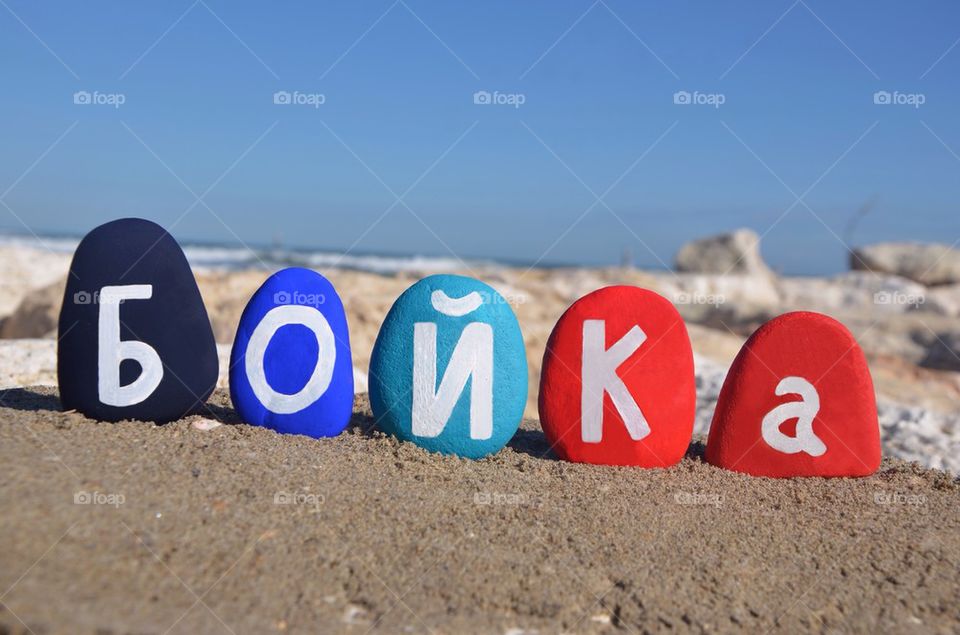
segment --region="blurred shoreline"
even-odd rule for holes
[[[384,274],[400,273],[406,271],[437,273],[453,272],[467,268],[527,268],[534,267],[547,269],[589,266],[576,263],[551,262],[539,263],[532,260],[424,255],[415,253],[401,253],[375,252],[353,249],[345,252],[341,249],[259,244],[247,244],[194,241],[180,241],[180,245],[194,270],[238,271],[248,269],[271,271],[286,267],[298,266],[310,268],[328,267]],[[0,247],[13,247],[40,248],[52,253],[72,255],[83,236],[39,234],[35,236],[21,233],[0,231]]]

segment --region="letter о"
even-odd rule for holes
[[[255,293],[243,312],[232,350],[229,376],[231,396],[235,408],[243,420],[251,424],[266,426],[279,432],[320,437],[336,436],[347,426],[352,412],[353,396],[353,370],[346,317],[342,303],[332,284],[317,272],[301,268],[289,268],[273,274]]]

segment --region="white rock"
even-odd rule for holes
[[[773,277],[765,275],[731,274],[726,275],[695,273],[658,273],[653,274],[662,295],[678,305],[698,304],[717,306],[737,304],[767,308],[776,307],[780,301],[780,293]]]
[[[202,431],[207,431],[212,430],[219,427],[223,425],[221,422],[215,420],[209,419],[200,419],[193,421],[192,426],[196,429]]]
[[[694,428],[694,434],[708,434],[717,402],[727,371],[726,367],[706,357],[694,354],[697,407]]]
[[[915,310],[924,310],[927,302],[927,290],[924,286],[905,278],[862,271],[855,271],[828,278],[798,277],[787,277],[779,279],[776,283],[782,300],[781,310],[812,310],[827,313],[842,311],[861,311],[871,313],[902,313]]]
[[[891,242],[870,245],[854,249],[850,258],[851,269],[864,270],[898,275],[928,285],[950,284],[960,282],[960,251],[943,244],[927,244],[903,242]]]
[[[731,233],[712,236],[687,243],[676,253],[675,266],[678,271],[687,272],[703,272],[720,274],[739,273],[761,274],[770,272],[760,254],[759,244],[760,238],[754,231],[747,229],[739,229]]]
[[[6,316],[13,312],[27,294],[35,289],[47,286],[67,276],[72,251],[57,244],[45,245],[34,238],[1,237],[0,242],[0,316]]]
[[[368,374],[355,366],[353,367],[354,389],[354,394],[360,394],[368,392]]]
[[[924,306],[925,310],[952,317],[956,317],[960,316],[960,284],[952,284],[929,288],[926,293],[926,300]]]
[[[0,337],[9,339],[26,338],[56,337],[60,309],[63,301],[65,278],[48,285],[33,289],[26,293],[12,313],[4,318],[0,327]]]
[[[368,624],[369,622],[366,609],[356,605],[348,604],[344,611],[342,618],[342,621],[347,624],[354,625],[359,625]]]

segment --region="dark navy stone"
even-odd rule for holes
[[[190,266],[176,241],[161,226],[143,219],[130,218],[113,221],[95,228],[80,242],[72,261],[59,321],[58,380],[62,405],[98,420],[113,421],[129,419],[163,422],[177,419],[201,407],[215,388],[218,376],[217,350],[209,319]]]
[[[232,351],[229,377],[231,396],[235,410],[246,423],[264,426],[282,433],[301,434],[317,438],[339,435],[351,418],[354,393],[352,360],[346,317],[342,303],[332,284],[320,274],[304,268],[288,268],[272,275],[253,295],[242,314]]]
[[[419,281],[404,292],[390,310],[380,330],[372,353],[369,374],[370,401],[377,424],[384,431],[432,451],[472,458],[478,458],[498,451],[513,437],[521,421],[527,398],[528,374],[524,343],[517,319],[506,300],[491,287],[475,279],[451,275],[434,275]]]

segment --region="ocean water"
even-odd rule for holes
[[[327,250],[289,249],[278,247],[251,247],[180,242],[191,267],[198,270],[222,270],[261,269],[272,271],[286,267],[325,268],[336,267],[382,274],[389,274],[410,271],[434,273],[451,272],[468,268],[504,266],[508,264],[489,260],[463,260],[452,257],[436,257],[417,255],[384,255],[361,253],[346,253]],[[58,253],[73,254],[80,240],[76,237],[12,234],[0,234],[0,246],[17,245],[35,248],[45,248]]]

